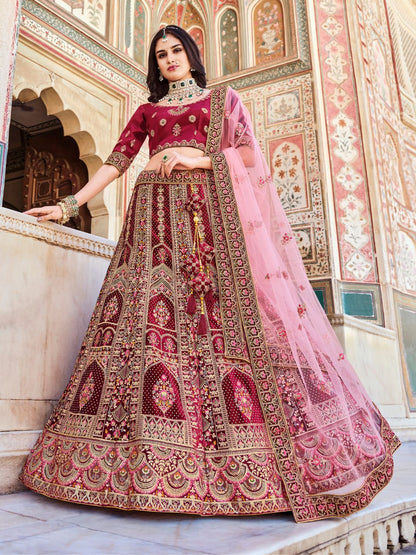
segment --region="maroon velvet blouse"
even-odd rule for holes
[[[186,105],[174,106],[167,106],[150,103],[142,104],[136,111],[123,131],[112,152],[105,162],[116,167],[122,173],[127,170],[136,155],[139,151],[146,137],[149,136],[149,152],[151,156],[166,148],[183,146],[194,147],[204,151],[205,149],[210,117],[210,107],[211,93],[200,100]]]

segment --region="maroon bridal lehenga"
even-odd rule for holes
[[[213,170],[174,171],[169,179],[150,171],[142,171],[137,180],[120,238],[104,282],[70,381],[25,465],[21,479],[30,488],[49,497],[77,503],[124,509],[218,515],[244,515],[291,511],[298,522],[351,514],[367,505],[390,480],[393,470],[392,453],[400,444],[377,408],[373,405],[345,357],[307,279],[295,241],[239,97],[233,90],[220,87],[191,104],[176,106],[142,105],[128,124],[107,162],[124,172],[148,135],[151,154],[172,146],[195,146],[211,157]],[[254,162],[245,167],[238,151],[243,147],[254,153]]]

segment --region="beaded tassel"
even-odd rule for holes
[[[205,271],[204,270],[203,258],[206,258],[201,251],[201,233],[199,225],[199,219],[198,212],[194,207],[193,212],[193,219],[195,228],[193,245],[192,250],[192,256],[198,264],[199,268],[194,274],[192,281],[194,286],[191,290],[190,298],[188,298],[187,309],[187,314],[195,314],[197,309],[196,300],[194,294],[195,292],[199,293],[200,314],[197,331],[197,335],[206,335],[208,330],[208,323],[204,308],[204,296],[211,292],[212,282],[209,276],[209,257],[207,260]],[[192,194],[195,194],[194,186],[191,186]]]
[[[197,332],[198,335],[205,335],[207,334],[208,326],[206,315],[205,316],[203,301],[204,303],[204,297],[201,295],[200,297],[201,311]]]
[[[186,312],[187,314],[192,315],[196,313],[196,311],[197,307],[195,298],[193,294],[193,291],[191,291],[191,293],[189,297],[188,298]]]

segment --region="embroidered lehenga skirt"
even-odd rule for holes
[[[249,305],[256,320],[255,297],[242,237],[225,230],[212,171],[174,171],[170,178],[162,178],[152,172],[142,172],[137,181],[120,238],[101,291],[69,384],[27,461],[21,478],[29,488],[59,500],[124,509],[192,513],[204,515],[272,513],[292,510],[298,520],[311,520],[351,512],[364,506],[384,484],[392,471],[391,458],[381,454],[376,441],[361,442],[354,458],[355,470],[364,477],[355,494],[332,496],[327,494],[350,482],[351,461],[342,449],[318,443],[319,429],[296,438],[299,422],[308,418],[302,396],[307,394],[294,365],[274,354],[274,368],[265,368],[261,358],[265,348],[258,337],[248,336],[242,327],[238,306]],[[269,394],[282,412],[265,417]],[[365,417],[360,420],[360,433],[365,433]],[[234,264],[229,254],[232,240]],[[318,391],[314,392],[316,404],[320,402]],[[288,429],[294,440],[287,442]],[[387,441],[393,437],[387,428]]]

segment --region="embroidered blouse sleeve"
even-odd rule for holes
[[[146,124],[144,113],[144,107],[142,104],[136,111],[121,134],[119,139],[114,147],[112,152],[104,163],[115,166],[121,174],[126,171],[139,151],[147,135]]]

